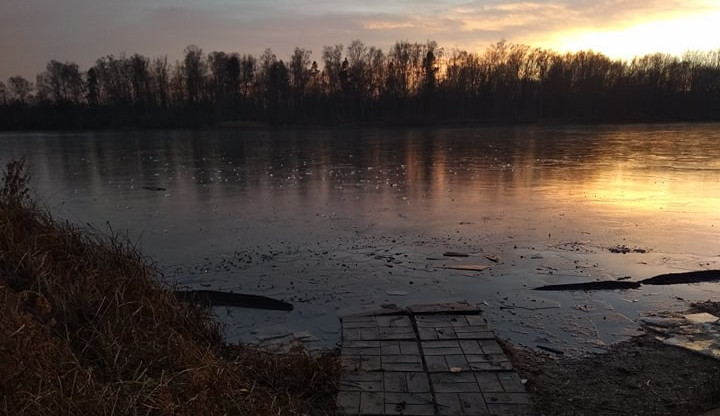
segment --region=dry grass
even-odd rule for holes
[[[30,199],[22,161],[13,161],[7,165],[0,190],[0,315],[0,413],[15,415],[105,415],[146,414],[150,415],[231,414],[255,415],[332,413],[332,402],[339,370],[338,360],[332,355],[313,357],[299,348],[286,355],[270,354],[251,347],[223,345],[208,309],[178,301],[170,288],[163,286],[151,262],[119,235],[102,236],[54,218]]]

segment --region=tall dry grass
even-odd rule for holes
[[[104,236],[55,219],[31,199],[22,161],[13,161],[7,164],[0,189],[0,367],[0,413],[11,415],[215,415],[328,414],[333,412],[333,399],[339,368],[337,360],[332,354],[315,357],[298,348],[285,355],[270,354],[252,347],[224,345],[207,308],[182,302],[175,297],[171,289],[160,284],[159,274],[150,261],[118,234]]]

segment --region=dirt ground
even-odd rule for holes
[[[720,406],[720,361],[676,347],[664,345],[648,333],[612,346],[607,352],[576,357],[566,357],[509,346],[508,352],[521,377],[527,379],[528,390],[535,396],[538,414],[551,416],[588,415],[678,415],[687,416],[698,415]],[[708,312],[720,316],[720,302],[706,302],[692,306],[691,312]]]

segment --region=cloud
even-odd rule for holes
[[[453,18],[460,22],[462,30],[469,31],[492,31],[515,30],[526,33],[529,29],[542,30],[549,30],[557,26],[560,19],[567,23],[568,19],[577,18],[578,12],[562,4],[521,2],[523,3],[508,3],[469,9],[462,8],[452,11]]]
[[[363,28],[369,30],[384,30],[407,29],[416,27],[416,25],[409,21],[402,21],[398,22],[388,21],[378,20],[380,21],[368,21],[363,23]]]
[[[548,47],[559,47],[568,43],[566,37],[577,37],[579,33],[600,33],[625,30],[648,22],[663,21],[670,19],[690,19],[719,10],[717,3],[707,0],[537,0],[533,1],[458,2],[442,1],[446,7],[444,13],[438,14],[429,9],[421,9],[410,16],[401,14],[376,20],[366,20],[364,24],[368,30],[385,32],[389,35],[401,31],[408,33],[418,32],[417,28],[424,28],[423,32],[430,35],[441,44],[458,45],[462,48],[472,49],[485,46],[502,38],[510,41]],[[686,39],[675,43],[708,45],[707,39]],[[631,46],[638,53],[643,53],[643,45],[637,44]],[[620,36],[606,38],[608,42],[616,41],[623,42]],[[595,42],[595,48],[602,47],[601,42]],[[648,46],[657,44],[657,42],[648,42]],[[682,33],[676,33],[676,37],[682,37]]]

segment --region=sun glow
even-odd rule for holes
[[[586,50],[590,49],[604,53],[614,58],[629,59],[636,56],[659,52],[668,53],[678,55],[691,50],[707,50],[720,49],[720,41],[717,36],[720,32],[720,10],[708,13],[680,18],[665,19],[630,25],[623,28],[612,30],[589,31],[585,29],[563,32],[556,35],[545,45],[557,50],[566,51]]]
[[[707,192],[708,182],[700,180],[684,180],[682,175],[674,176],[656,172],[642,172],[641,165],[632,164],[621,164],[614,170],[604,174],[582,186],[582,195],[599,204],[629,212],[644,213],[675,212],[689,217],[710,212],[715,212],[718,202],[717,196]]]

